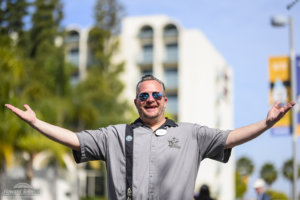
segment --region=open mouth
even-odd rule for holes
[[[147,111],[151,111],[156,109],[158,107],[156,106],[145,106],[145,108]]]

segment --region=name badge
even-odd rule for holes
[[[159,129],[155,131],[155,134],[158,136],[162,136],[167,134],[167,130],[165,129]]]

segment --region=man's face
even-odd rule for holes
[[[142,120],[147,120],[151,119],[160,120],[164,119],[164,112],[166,107],[167,99],[166,97],[162,96],[163,97],[159,100],[156,99],[152,96],[153,92],[160,92],[164,96],[164,92],[161,84],[158,82],[154,80],[148,80],[150,81],[145,81],[140,84],[138,91],[137,99],[134,100],[135,105],[137,109]],[[139,99],[139,94],[141,94],[142,93],[148,93],[149,97],[145,100],[143,101]]]
[[[262,194],[264,191],[265,190],[261,187],[259,187],[255,188],[255,189],[257,193],[258,194]]]

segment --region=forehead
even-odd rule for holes
[[[158,81],[154,80],[148,80],[143,82],[142,82],[139,87],[138,90],[139,93],[144,92],[155,92],[153,91],[163,92],[163,90],[162,86]]]

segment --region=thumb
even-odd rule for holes
[[[31,107],[26,104],[24,106],[24,107],[26,110],[31,111],[33,110],[30,108]]]

